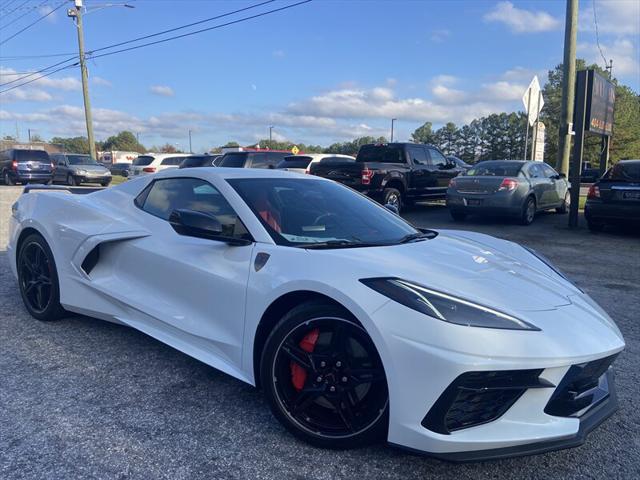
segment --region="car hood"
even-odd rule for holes
[[[471,232],[441,231],[436,238],[397,246],[333,250],[334,254],[345,257],[344,262],[355,261],[364,270],[359,273],[371,277],[397,277],[484,305],[499,309],[507,313],[547,311],[572,304],[571,296],[582,295],[581,291],[524,248],[514,243]]]

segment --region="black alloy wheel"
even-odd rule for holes
[[[372,341],[364,329],[349,318],[348,312],[329,304],[308,303],[295,308],[284,317],[268,339],[263,353],[261,369],[261,379],[274,414],[293,434],[314,445],[327,448],[350,448],[365,445],[382,439],[386,433],[388,421],[388,390],[382,362]]]
[[[398,213],[401,211],[403,205],[402,196],[400,191],[394,188],[385,188],[383,195],[383,205],[391,205],[397,209]]]
[[[59,302],[59,286],[56,268],[52,253],[45,241],[40,235],[33,234],[27,237],[20,247],[17,263],[18,276],[21,295],[25,306],[31,315],[39,320],[48,321],[58,319],[65,313]]]

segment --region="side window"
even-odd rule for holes
[[[269,168],[269,163],[268,154],[260,152],[261,153],[254,153],[249,155],[251,161],[250,168]]]
[[[180,164],[185,157],[169,157],[164,159],[161,163],[161,165],[166,166],[175,166]]]
[[[201,212],[214,216],[221,223],[224,235],[245,238],[249,236],[248,232],[231,206],[217,189],[204,180],[192,178],[169,178],[155,181],[140,194],[136,200],[136,205],[150,214],[167,221],[173,211],[179,209],[186,209]]]
[[[431,166],[438,168],[442,168],[447,165],[447,161],[445,157],[437,150],[433,148],[427,148],[430,158],[430,162]]]
[[[539,165],[534,165],[529,166],[529,176],[532,178],[540,178],[544,177],[542,170]]]
[[[557,172],[551,167],[548,165],[543,163],[539,166],[542,167],[544,174],[547,178],[554,178],[557,176]]]
[[[424,148],[420,146],[409,146],[407,150],[412,161],[414,165],[427,165],[428,163],[427,156],[426,152]]]

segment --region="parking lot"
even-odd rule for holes
[[[332,479],[337,478],[433,478],[471,479],[490,478],[640,478],[640,415],[637,405],[640,365],[640,233],[617,229],[598,234],[589,233],[581,217],[581,229],[568,230],[566,215],[542,214],[528,228],[502,220],[473,218],[455,224],[442,204],[417,205],[403,215],[419,227],[469,229],[523,243],[548,257],[593,298],[618,322],[628,346],[615,363],[620,410],[590,436],[581,448],[530,457],[475,464],[451,464],[405,452],[383,445],[360,450],[342,451],[319,450],[296,440],[272,417],[260,392],[132,329],[74,315],[56,323],[38,323],[26,313],[7,261],[6,248],[10,207],[22,188],[1,186],[0,191],[0,427],[0,478],[14,479],[25,478],[169,478],[173,479],[224,478]]]

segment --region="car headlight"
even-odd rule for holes
[[[79,169],[75,172],[78,174],[82,175],[86,175],[88,172],[86,170],[82,169]]]
[[[407,307],[434,318],[447,322],[459,325],[490,328],[539,331],[540,329],[524,321],[510,315],[483,305],[478,304],[404,280],[396,278],[371,278],[359,280],[364,284],[381,294]]]
[[[577,289],[582,293],[586,293],[571,280],[557,267],[545,256],[531,248],[527,247],[523,245],[522,247],[534,256],[539,260],[546,265],[559,276],[569,283]]]

